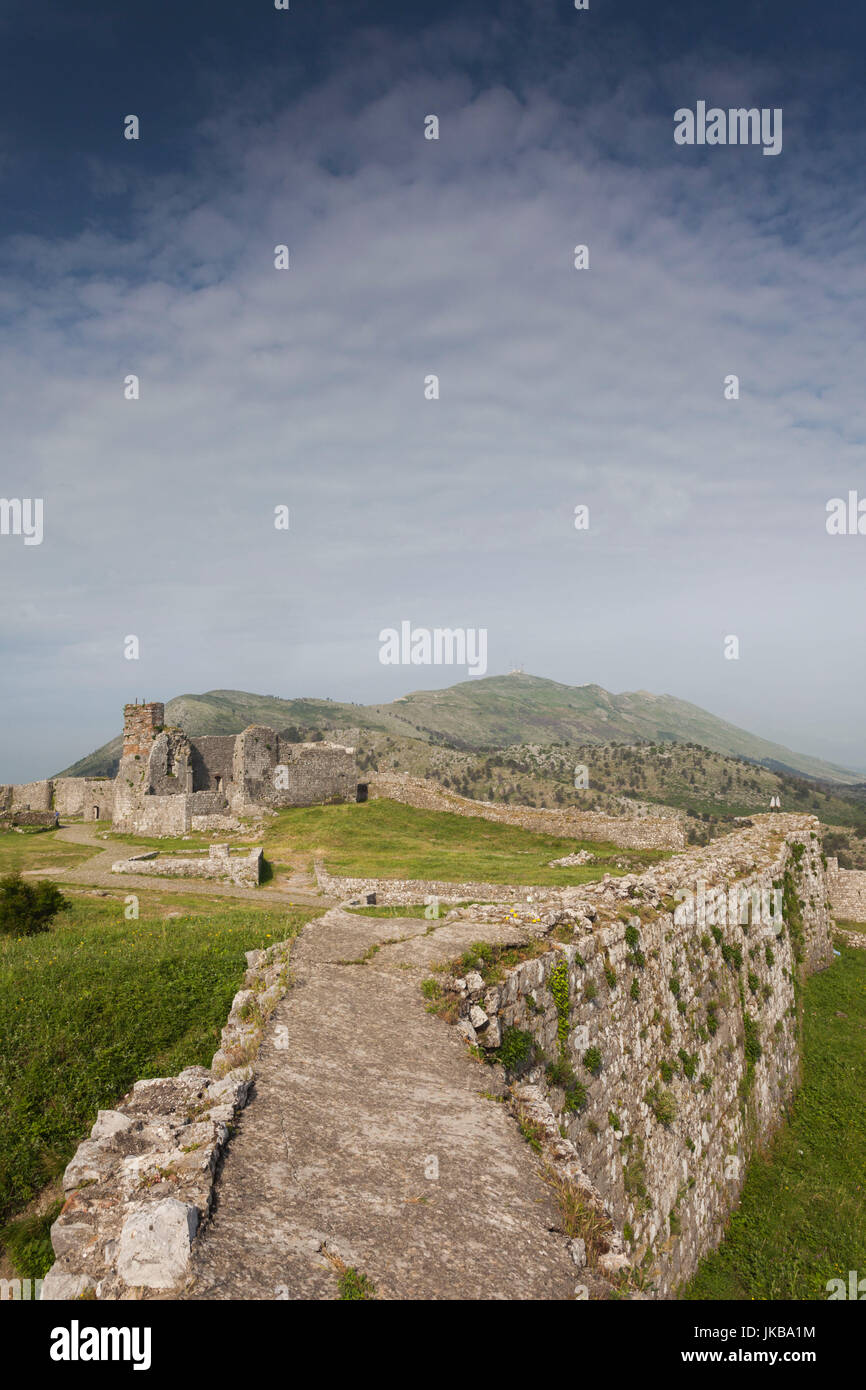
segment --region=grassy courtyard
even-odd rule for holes
[[[665,852],[626,850],[608,843],[576,841],[452,813],[420,810],[385,798],[366,802],[283,810],[269,825],[263,841],[266,857],[275,864],[309,870],[316,858],[332,873],[366,877],[425,879],[560,886],[594,881],[608,872],[613,874],[639,870],[667,856]],[[596,857],[596,863],[570,868],[548,868],[548,861],[570,854],[576,849],[589,849]],[[617,869],[616,861],[629,867]]]
[[[56,830],[28,831],[9,830],[0,832],[0,876],[15,872],[25,872],[37,869],[50,869],[61,871],[86,860],[100,852],[99,848],[67,842],[59,838]]]

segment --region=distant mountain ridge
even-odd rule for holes
[[[363,705],[311,698],[287,699],[229,690],[180,695],[166,703],[166,722],[179,726],[191,735],[238,733],[254,722],[281,730],[294,726],[309,732],[342,726],[373,729],[435,742],[447,741],[470,748],[485,749],[528,743],[686,742],[700,744],[718,753],[745,758],[771,768],[844,784],[857,784],[865,779],[853,771],[765,740],[676,697],[641,691],[612,694],[598,685],[570,686],[522,673],[468,680],[442,690],[416,691],[383,705]],[[122,749],[119,735],[57,776],[109,776],[115,773]]]

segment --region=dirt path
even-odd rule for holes
[[[295,872],[276,887],[247,888],[203,879],[178,879],[129,874],[114,874],[111,865],[122,858],[128,858],[145,850],[145,846],[122,843],[106,844],[105,840],[99,839],[89,823],[72,823],[56,831],[57,839],[97,848],[100,852],[89,859],[79,863],[50,870],[29,871],[32,877],[47,873],[68,883],[116,890],[133,889],[238,899],[250,899],[276,907],[292,905],[326,907],[335,900],[320,893],[308,875]]]
[[[195,1299],[333,1299],[338,1297],[337,1272],[321,1248],[371,1278],[381,1299],[571,1299],[578,1279],[552,1198],[538,1174],[535,1157],[503,1105],[484,1094],[497,1085],[495,1072],[471,1056],[456,1030],[426,1012],[419,987],[433,959],[451,959],[475,940],[523,940],[515,928],[362,917],[336,908],[306,926],[292,954],[293,987],[276,1010],[257,1062],[255,1092],[232,1139],[218,1185],[214,1218],[194,1247],[192,1282],[184,1297]]]

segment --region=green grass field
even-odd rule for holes
[[[65,869],[81,862],[100,852],[99,849],[73,843],[67,843],[57,838],[57,832],[53,830],[22,833],[16,831],[0,831],[0,876],[19,871],[23,872],[39,868]]]
[[[140,920],[124,920],[124,894],[104,899],[70,895],[73,909],[59,916],[50,932],[25,939],[0,939],[0,1219],[19,1209],[65,1166],[80,1140],[87,1136],[99,1108],[111,1108],[138,1078],[175,1074],[188,1065],[209,1064],[245,968],[244,952],[295,933],[317,910],[266,911],[245,901],[210,901],[190,895],[140,893]],[[166,919],[166,911],[184,912],[184,916]]]
[[[751,1163],[740,1205],[731,1220],[722,1246],[703,1260],[696,1275],[679,1297],[697,1300],[826,1300],[828,1280],[841,1278],[847,1282],[849,1269],[866,1273],[866,950],[844,947],[830,968],[809,978],[804,990],[804,1052],[803,1085],[793,1105],[789,1121],[776,1136],[767,1155]]]
[[[352,876],[546,885],[580,884],[627,870],[614,867],[617,859],[636,871],[667,856],[665,852],[627,850],[605,843],[570,840],[447,812],[424,811],[384,798],[367,802],[293,809],[280,812],[267,830],[263,842],[267,858],[276,865],[289,864],[309,870],[314,859],[320,859],[330,872]],[[598,857],[594,864],[567,869],[548,869],[547,861],[570,854],[576,848],[587,848]]]

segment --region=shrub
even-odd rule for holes
[[[534,1042],[531,1033],[512,1027],[505,1028],[501,1045],[498,1051],[498,1059],[507,1070],[517,1072],[523,1070],[531,1063],[534,1051]]]
[[[601,1072],[602,1058],[600,1051],[597,1047],[590,1047],[585,1052],[583,1058],[584,1065],[593,1075],[597,1075]]]
[[[665,1127],[669,1126],[676,1117],[677,1111],[676,1101],[672,1093],[655,1084],[645,1093],[644,1099],[658,1122]]]
[[[684,1075],[689,1079],[693,1079],[696,1073],[698,1058],[698,1054],[689,1054],[684,1048],[680,1048],[678,1052],[678,1056],[681,1062]]]
[[[4,876],[0,881],[0,934],[15,936],[28,936],[48,931],[55,916],[60,912],[68,910],[71,906],[56,884],[48,880],[31,883],[25,881],[18,872]]]

